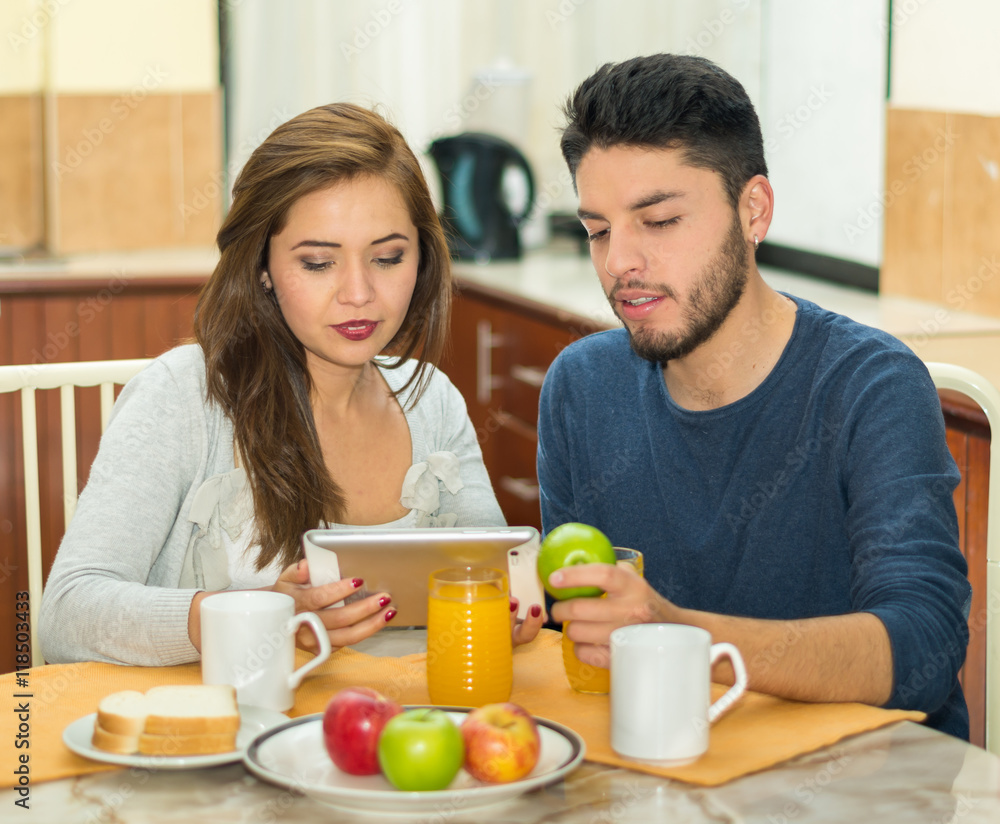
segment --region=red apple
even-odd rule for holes
[[[374,690],[366,687],[348,687],[337,693],[329,702],[324,713],[323,722],[324,744],[333,762],[340,770],[353,775],[372,775],[380,772],[377,753],[378,740],[385,725],[393,717],[402,712],[402,707]]]
[[[536,723],[532,716],[521,707],[513,703],[507,702],[485,705],[469,712],[461,726],[465,747],[465,770],[479,780],[496,783],[504,783],[521,779],[532,771],[539,758],[541,743]]]

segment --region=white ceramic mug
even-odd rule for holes
[[[206,684],[231,684],[236,687],[238,702],[282,712],[291,708],[294,702],[293,692],[306,674],[328,658],[331,652],[328,634],[320,618],[313,613],[294,613],[294,599],[287,594],[265,591],[235,591],[212,594],[200,603],[202,681]],[[299,670],[294,669],[296,631],[303,624],[308,624],[316,635],[320,652]]]
[[[710,634],[702,628],[676,624],[639,624],[617,628],[610,635],[611,668],[611,744],[616,753],[626,758],[663,763],[685,763],[695,760],[707,750],[709,725],[730,708],[746,689],[747,679],[743,659],[736,647],[727,643],[712,644]],[[714,704],[710,703],[710,667],[722,656],[730,658],[736,677],[735,684]]]

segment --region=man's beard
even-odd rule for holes
[[[739,301],[747,285],[748,253],[738,219],[735,214],[722,248],[713,260],[704,267],[702,275],[682,309],[683,328],[673,332],[646,328],[641,324],[634,330],[622,319],[629,336],[631,346],[638,356],[659,364],[688,355],[714,335]],[[613,296],[617,289],[647,289],[646,285],[637,281],[621,282],[609,297],[613,310],[618,314],[618,308]],[[669,287],[661,287],[660,291],[670,299],[676,299],[676,292]]]

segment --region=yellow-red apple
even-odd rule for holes
[[[469,712],[461,726],[461,730],[465,745],[465,769],[473,778],[492,783],[506,783],[520,779],[529,774],[538,762],[541,746],[541,742],[535,719],[519,705],[509,702],[485,705]]]

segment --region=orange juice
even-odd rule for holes
[[[488,703],[503,702],[509,699],[512,686],[512,650],[510,614],[506,574],[494,569],[449,569],[431,574],[428,606],[427,675],[430,698],[433,704],[477,707]]]
[[[578,692],[592,694],[608,694],[610,690],[610,670],[584,663],[577,658],[574,649],[574,644],[569,638],[567,632],[570,622],[563,622],[562,653],[565,671],[571,687]],[[643,573],[643,554],[637,550],[615,547],[617,563],[630,564],[641,576]]]
[[[565,622],[563,626],[562,647],[562,655],[567,678],[572,688],[580,693],[608,694],[610,690],[610,670],[584,663],[577,658],[574,649],[574,643],[569,639],[567,632],[570,622]]]

